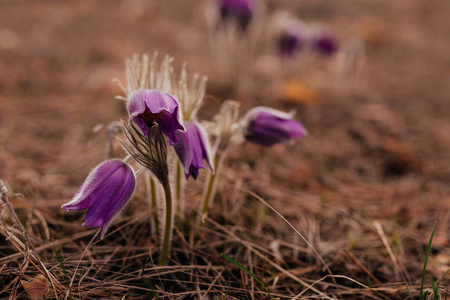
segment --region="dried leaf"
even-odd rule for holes
[[[296,103],[300,103],[308,105],[315,105],[318,101],[318,95],[316,91],[306,86],[300,82],[295,80],[289,80],[281,85],[279,93],[280,97],[283,101]]]
[[[22,282],[22,284],[24,288],[31,300],[37,300],[44,299],[48,291],[48,281],[46,277],[42,275],[39,275],[30,282]]]

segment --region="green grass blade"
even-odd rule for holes
[[[429,292],[428,290],[426,291],[424,292],[426,293],[421,294],[419,299],[422,300],[426,300]]]
[[[440,284],[441,282],[446,276],[449,273],[450,269],[446,271],[439,280],[439,281],[436,282],[436,285],[434,285],[433,279],[431,279],[431,283],[433,291],[433,299],[435,300],[439,300],[440,298],[438,293]]]
[[[423,288],[425,276],[426,268],[429,255],[431,248],[433,238],[437,225],[437,221],[436,221],[432,231],[432,233],[427,247],[425,259],[422,274],[421,284],[420,293],[420,299],[424,299],[422,298],[423,292]]]
[[[273,300],[273,298],[270,292],[266,287],[263,282],[252,273],[245,267],[236,261],[225,254],[224,253],[220,253],[222,257],[235,265],[245,272],[257,281],[263,288],[268,294],[271,299]]]
[[[64,264],[64,261],[57,248],[55,247],[53,247],[53,251],[58,262],[62,270],[63,274],[64,277],[68,286],[70,286],[70,278],[67,272],[66,268]],[[71,288],[69,291],[69,299],[73,299],[71,291]]]
[[[437,300],[438,300],[438,286],[435,286],[434,283],[433,278],[430,278],[430,280],[433,292],[433,296],[432,299]]]
[[[442,276],[437,283],[437,286],[439,286],[442,281],[450,271],[450,269],[448,269]]]

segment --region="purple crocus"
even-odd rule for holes
[[[245,31],[252,18],[254,9],[251,0],[219,0],[220,4],[220,14],[222,19],[225,20],[229,18],[235,19],[238,23],[242,30]]]
[[[329,56],[335,53],[338,49],[338,43],[336,39],[331,33],[327,32],[321,32],[316,36],[312,38],[311,45],[312,48],[319,53],[326,56]]]
[[[134,191],[136,181],[135,176],[130,166],[122,161],[117,159],[105,161],[95,168],[89,175],[86,180],[70,202],[63,205],[62,208],[69,210],[80,210],[87,209],[84,226],[95,227],[101,227],[101,237],[102,239],[108,227],[112,221],[118,214],[130,198]]]
[[[187,180],[191,175],[196,180],[199,174],[199,169],[204,169],[206,168],[203,162],[204,159],[212,170],[213,168],[210,159],[210,149],[208,140],[205,132],[199,124],[191,122],[185,122],[186,132],[177,132],[175,133],[179,140],[177,144],[174,147],[177,154],[184,168],[185,175]]]
[[[179,140],[175,134],[177,130],[185,131],[185,129],[180,118],[179,105],[178,101],[171,95],[157,90],[139,90],[130,98],[128,105],[128,110],[133,120],[140,128],[145,135],[148,135],[149,129],[153,126],[155,122],[159,124],[161,131],[169,137],[170,144],[173,145]]]
[[[279,38],[278,43],[280,54],[284,57],[291,57],[298,53],[304,44],[305,42],[305,36],[299,31],[290,30],[284,32],[280,34]]]
[[[293,120],[294,113],[286,113],[273,109],[265,107],[257,107],[252,109],[247,113],[246,118],[248,121],[245,132],[245,138],[249,141],[265,146],[271,146],[278,143],[288,142],[293,139],[301,138],[307,135],[306,129],[299,123]]]

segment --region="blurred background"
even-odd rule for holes
[[[85,168],[93,163],[85,159],[98,157],[104,137],[92,130],[124,116],[123,104],[113,97],[123,94],[112,78],[125,81],[124,61],[134,53],[152,53],[158,50],[161,60],[165,53],[175,57],[175,68],[187,61],[189,74],[197,73],[208,76],[208,100],[203,111],[207,115],[208,111],[227,98],[238,100],[250,107],[261,103],[283,109],[296,109],[311,134],[301,147],[320,147],[308,158],[322,164],[356,169],[357,176],[382,176],[392,173],[403,173],[415,169],[439,179],[447,179],[450,172],[448,120],[449,107],[450,55],[448,51],[450,24],[446,17],[448,3],[443,1],[285,1],[266,1],[252,20],[256,28],[244,33],[250,42],[241,49],[224,50],[248,62],[251,66],[232,75],[223,75],[215,62],[227,60],[211,46],[218,33],[211,11],[217,8],[217,2],[155,1],[136,0],[128,1],[33,1],[0,1],[0,134],[1,150],[0,163],[1,175],[10,182],[42,182],[43,187],[67,183],[71,176],[86,172]],[[339,51],[332,57],[299,56],[285,63],[272,50],[278,41],[268,34],[275,26],[270,17],[283,10],[307,24],[326,26],[339,43]],[[380,150],[389,154],[383,170],[377,170]],[[265,89],[268,83],[279,82],[275,88]],[[357,161],[371,155],[371,161]]]

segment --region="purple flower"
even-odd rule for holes
[[[301,138],[307,135],[306,129],[299,123],[293,120],[294,113],[286,113],[273,109],[265,107],[257,107],[252,109],[247,113],[246,118],[248,119],[248,123],[246,127],[245,138],[249,141],[265,146],[271,146],[278,143],[288,142],[293,139]]]
[[[169,137],[170,143],[172,146],[179,140],[175,134],[176,130],[186,131],[181,121],[178,102],[172,95],[156,90],[139,90],[130,98],[128,105],[128,110],[133,120],[140,128],[146,136],[149,132],[149,128],[153,126],[155,122],[159,124],[161,131]]]
[[[295,55],[301,49],[305,42],[305,37],[301,32],[297,32],[293,30],[291,30],[282,33],[279,38],[278,43],[280,54],[284,57],[291,57]]]
[[[312,48],[322,55],[329,56],[335,53],[338,49],[338,43],[335,37],[329,33],[325,32],[322,32],[317,36],[312,39],[312,45],[311,43]]]
[[[130,198],[134,191],[135,185],[135,177],[133,172],[129,165],[118,159],[104,161],[92,171],[72,200],[61,207],[67,210],[80,210],[87,209],[84,226],[95,227],[101,227],[101,237],[102,239],[107,228],[125,205]]]
[[[238,23],[243,31],[245,31],[249,24],[253,15],[253,6],[251,0],[219,0],[220,4],[220,10],[221,18],[224,20],[228,18],[234,18]]]
[[[203,162],[204,158],[211,169],[213,169],[211,163],[209,154],[210,152],[209,142],[203,129],[199,124],[190,122],[185,122],[186,132],[176,132],[179,142],[174,147],[177,154],[184,168],[185,175],[187,180],[191,175],[196,180],[199,174],[199,168],[205,168]]]

